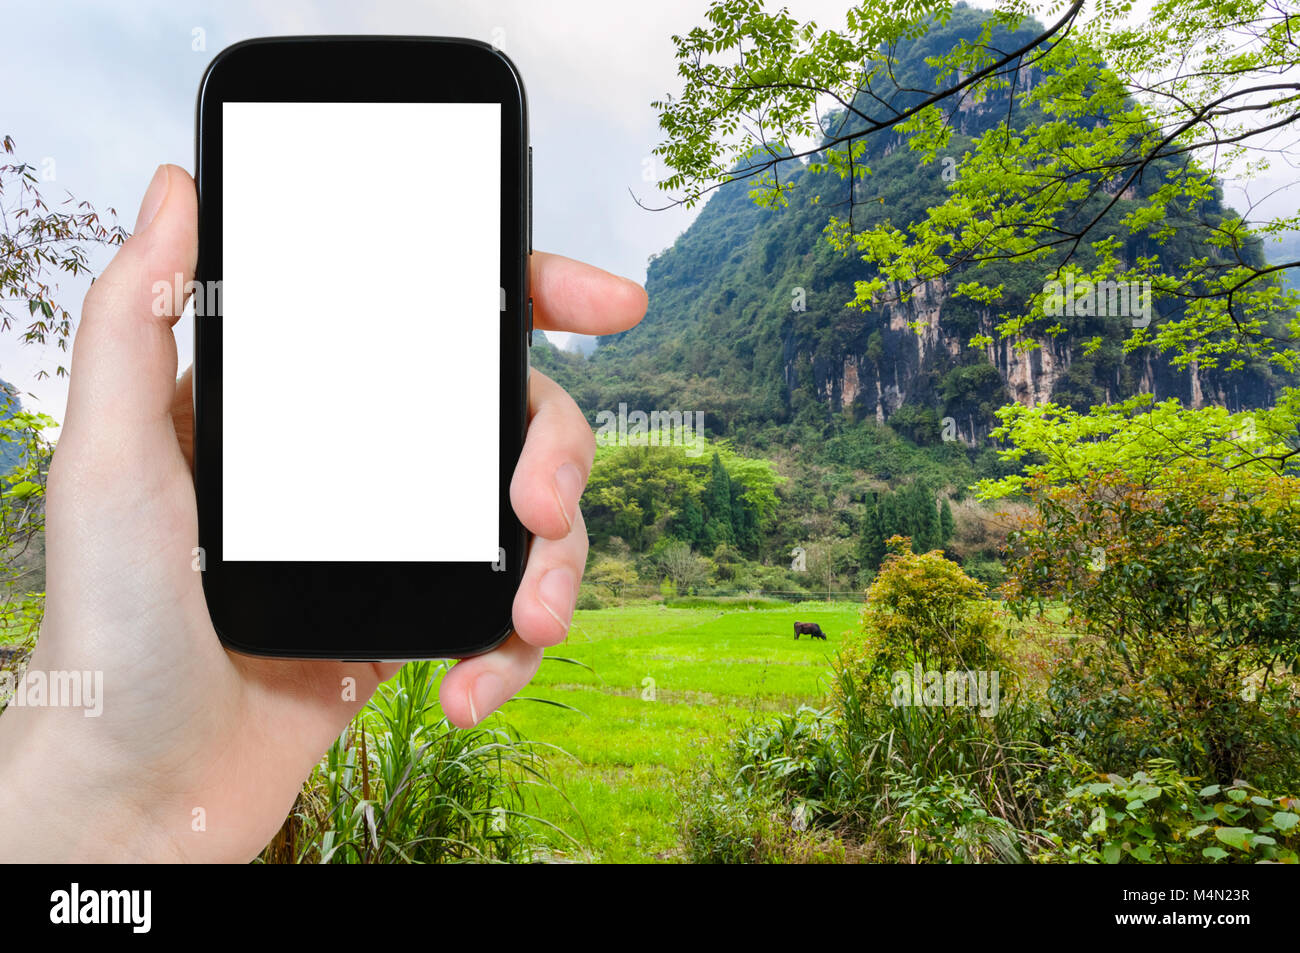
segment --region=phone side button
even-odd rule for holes
[[[528,322],[527,326],[528,330],[527,342],[530,349],[533,344],[533,298],[529,296],[527,306]]]

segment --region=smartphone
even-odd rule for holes
[[[527,265],[531,247],[531,164],[524,88],[517,70],[501,52],[477,40],[416,37],[279,37],[240,42],[217,55],[202,78],[197,103],[196,174],[199,208],[199,248],[194,295],[195,473],[200,536],[195,557],[215,630],[231,650],[258,656],[366,661],[468,657],[492,649],[512,632],[511,605],[523,572],[528,540],[507,495],[526,429],[528,354],[533,324]]]

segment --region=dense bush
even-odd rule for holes
[[[683,838],[692,857],[716,862],[751,861],[797,834],[815,832],[821,853],[832,853],[831,843],[848,859],[973,862],[1023,861],[1043,837],[1034,831],[1038,792],[1033,782],[1044,773],[1038,711],[1016,700],[1001,706],[995,716],[983,719],[971,709],[933,709],[886,704],[859,695],[855,678],[845,669],[837,669],[839,704],[823,710],[806,708],[749,725],[729,745],[721,767],[700,777],[683,802]]]
[[[683,808],[683,837],[687,859],[694,863],[844,863],[848,857],[845,846],[838,840],[821,832],[807,830],[799,819],[801,815],[785,811],[776,798],[756,796],[738,796],[718,789],[716,776],[705,772],[681,793]]]
[[[1172,758],[1184,772],[1228,784],[1241,776],[1262,784],[1289,783],[1300,777],[1300,738],[1293,670],[1300,656],[1300,479],[1275,476],[1249,481],[1207,468],[1156,491],[1117,475],[1094,474],[1064,486],[1035,486],[1037,516],[1012,536],[1012,609],[1023,614],[1046,598],[1063,600],[1085,635],[1053,679],[1051,694],[1060,729],[1080,743],[1083,757],[1107,771],[1131,772],[1150,756]]]
[[[896,671],[910,671],[915,664],[926,670],[964,671],[997,669],[1003,678],[1010,674],[1008,663],[997,648],[1001,633],[995,606],[987,597],[985,587],[965,574],[959,566],[936,552],[915,554],[907,537],[892,537],[888,542],[890,552],[868,591],[862,615],[862,636],[848,646],[842,661],[859,686],[868,691],[884,691]]]
[[[773,824],[822,832],[839,843],[847,856],[959,862],[1016,861],[1026,857],[1034,821],[1042,745],[1041,714],[1032,704],[1012,698],[983,711],[974,706],[903,704],[889,691],[891,671],[913,667],[967,670],[1005,664],[995,647],[1001,631],[982,587],[939,553],[913,554],[906,538],[896,538],[863,610],[863,636],[845,645],[836,664],[831,706],[823,710],[806,708],[749,726],[735,738],[711,784],[693,793],[684,813],[684,836],[693,853],[718,860],[755,855],[756,846],[782,842]]]
[[[1202,786],[1197,778],[1184,776],[1172,759],[1154,759],[1129,777],[1113,774],[1087,776],[1044,812],[1050,846],[1041,852],[1039,860],[1096,863],[1205,863],[1266,861],[1296,863],[1300,844],[1300,800],[1289,796],[1267,796],[1243,781]],[[1088,773],[1075,764],[1075,772]]]
[[[825,814],[832,772],[840,762],[834,726],[827,713],[804,707],[793,714],[781,715],[768,724],[753,725],[730,744],[727,765],[720,771],[702,771],[683,792],[683,841],[693,862],[732,863],[820,860],[842,862],[846,852],[843,842],[820,823]]]
[[[889,776],[891,806],[900,839],[906,850],[906,859],[913,863],[921,861],[957,863],[1020,862],[1023,858],[1018,831],[1007,818],[992,813],[966,778],[943,773],[930,777],[914,766],[909,773],[892,772]]]

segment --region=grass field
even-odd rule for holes
[[[539,786],[531,812],[569,832],[583,845],[577,850],[560,835],[550,835],[557,855],[599,862],[675,861],[680,854],[676,784],[719,757],[732,731],[764,713],[792,710],[802,703],[822,703],[832,655],[858,623],[860,603],[807,603],[762,609],[731,606],[669,608],[654,603],[576,613],[568,642],[551,649],[535,680],[499,714],[532,742],[555,746],[547,760],[559,793]],[[794,621],[817,622],[830,640],[793,639]]]
[[[538,813],[577,836],[589,853],[574,858],[608,862],[673,861],[679,853],[675,783],[718,756],[731,731],[764,712],[792,709],[802,702],[817,704],[823,699],[832,654],[858,622],[859,603],[812,603],[780,608],[668,608],[656,604],[577,612],[568,642],[547,651],[547,655],[575,659],[592,669],[548,660],[524,695],[559,703],[578,711],[517,698],[501,715],[531,740],[555,745],[572,757],[552,756],[552,775],[572,807],[557,793],[540,791]],[[819,623],[829,642],[792,638],[795,620]]]

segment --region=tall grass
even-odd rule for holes
[[[528,741],[502,721],[468,730],[457,729],[446,720],[436,702],[436,684],[447,663],[418,662],[407,664],[395,679],[385,685],[334,744],[309,778],[284,826],[259,859],[268,863],[364,863],[515,862],[540,859],[542,829],[558,832],[562,840],[580,848],[579,842],[550,821],[528,812],[531,791],[538,785],[555,790],[548,776],[546,754],[561,752],[555,747]]]
[[[1032,827],[1033,815],[1023,800],[1023,784],[1041,768],[1044,745],[1050,740],[1039,710],[1021,695],[1006,697],[991,718],[981,716],[974,707],[938,708],[884,704],[862,697],[861,685],[843,666],[835,666],[834,677],[839,713],[836,724],[844,748],[845,762],[841,772],[851,791],[863,799],[873,799],[873,815],[890,796],[890,777],[955,778],[976,794],[993,813],[1021,827]]]

